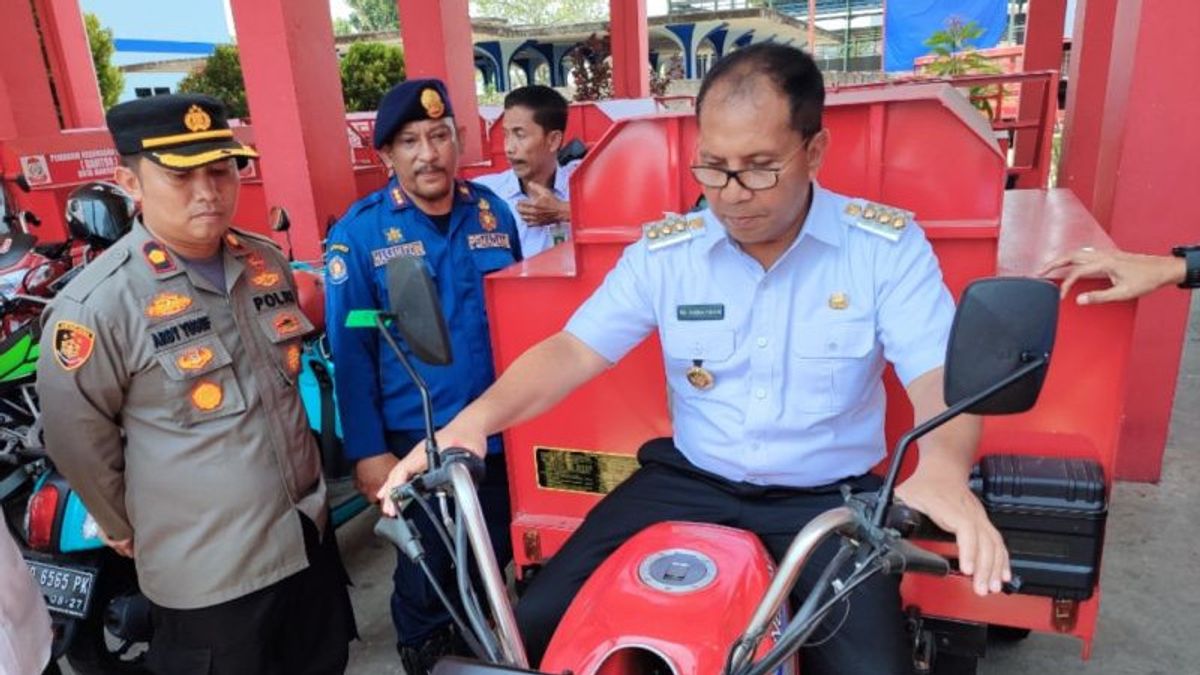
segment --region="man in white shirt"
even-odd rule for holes
[[[568,105],[566,100],[552,88],[540,85],[532,85],[513,90],[506,96],[503,123],[506,156],[512,168],[502,172],[478,177],[475,181],[488,187],[505,200],[516,219],[523,253],[528,258],[566,240],[569,236],[569,178],[579,162],[575,161],[559,167],[558,154],[564,143]]]

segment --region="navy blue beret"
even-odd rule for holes
[[[454,115],[445,85],[438,79],[417,79],[406,81],[397,85],[387,92],[379,106],[376,117],[374,136],[374,145],[377,150],[389,143],[394,135],[408,122],[432,119],[439,119]]]

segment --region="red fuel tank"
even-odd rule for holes
[[[723,671],[731,645],[744,629],[770,582],[775,566],[760,540],[749,532],[717,525],[666,522],[647,527],[616,550],[588,579],[559,625],[541,665],[542,672],[571,672],[577,675],[631,675],[666,672],[682,675],[709,675]],[[759,649],[769,649],[778,631],[774,629]],[[795,672],[794,665],[783,672]]]

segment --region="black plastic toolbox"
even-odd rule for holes
[[[1013,572],[1021,578],[1020,593],[1047,596],[1061,599],[1082,600],[1091,597],[1097,582],[1107,514],[1107,496],[1103,470],[1099,463],[1090,460],[1011,455],[989,455],[974,468],[970,485],[984,505],[992,522],[1002,534],[1008,548]]]

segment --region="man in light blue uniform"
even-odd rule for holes
[[[598,504],[564,546],[536,576],[516,610],[532,663],[539,661],[559,620],[586,578],[617,546],[648,525],[668,520],[718,523],[754,531],[777,559],[803,524],[842,501],[841,488],[869,492],[881,484],[869,469],[885,456],[883,370],[892,362],[920,420],[942,412],[942,369],[954,308],[928,241],[907,211],[826,192],[813,181],[830,139],[820,123],[825,91],[820,73],[807,53],[781,45],[759,43],[724,58],[707,74],[697,99],[699,134],[693,177],[702,185],[711,211],[651,223],[562,331],[530,349],[486,392],[438,434],[444,445],[483,451],[484,435],[537,415],[620,359],[656,328],[661,339],[675,436],[651,441],[639,450],[640,469]],[[976,593],[997,592],[1010,575],[1004,544],[966,483],[980,431],[979,418],[961,417],[922,440],[919,468],[898,490],[898,496],[958,538],[960,569],[974,576]],[[904,632],[897,577],[879,575],[853,591],[850,612],[835,612],[804,653],[805,674],[912,672],[911,643]],[[412,451],[390,474],[385,490],[424,468],[421,453]],[[796,589],[804,597],[834,550],[827,545],[806,568]]]
[[[383,188],[355,203],[331,231],[327,247],[326,274],[327,328],[336,370],[336,394],[343,425],[346,456],[354,462],[357,487],[371,499],[398,458],[392,452],[403,452],[425,436],[420,394],[381,336],[373,329],[347,329],[344,320],[351,309],[387,309],[386,263],[397,256],[421,256],[434,279],[450,333],[453,362],[446,366],[431,366],[414,359],[413,364],[430,387],[437,424],[445,423],[495,380],[482,277],[522,259],[516,224],[504,202],[485,187],[455,180],[459,149],[449,99],[440,80],[410,80],[392,89],[382,101],[376,119],[375,146],[392,166],[396,176]],[[421,570],[403,555],[398,555],[392,609],[399,649],[407,674],[419,675],[452,646],[450,619]],[[480,491],[499,561],[510,558],[508,495],[499,435],[489,439],[488,477]],[[442,546],[426,546],[429,566],[445,586],[452,583],[451,559]],[[422,512],[413,517],[426,542],[437,541],[436,533]]]
[[[541,85],[531,85],[513,90],[506,96],[503,122],[506,155],[511,168],[505,171],[478,177],[477,182],[489,187],[505,200],[514,214],[521,237],[522,250],[526,257],[531,257],[566,240],[570,233],[569,178],[579,163],[578,159],[560,167],[557,154],[563,145],[568,111],[568,102],[554,89]]]

